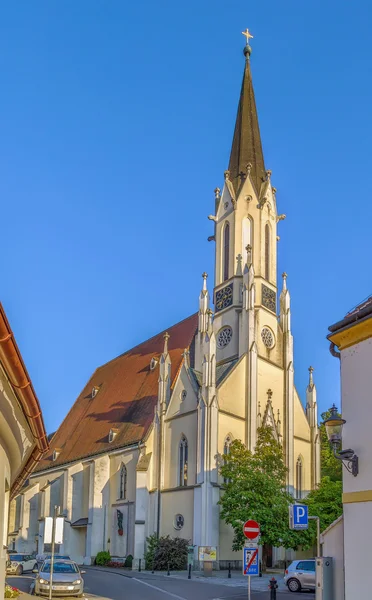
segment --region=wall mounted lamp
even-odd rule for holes
[[[345,467],[353,476],[357,476],[359,471],[358,466],[358,457],[352,449],[338,450],[340,448],[342,440],[342,431],[343,425],[347,422],[338,415],[337,407],[334,404],[330,410],[330,417],[325,420],[324,423],[326,430],[328,439],[336,459],[341,460]]]

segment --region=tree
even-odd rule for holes
[[[328,440],[325,426],[323,422],[330,416],[330,410],[329,410],[321,414],[322,422],[319,427],[320,433],[320,445],[321,477],[328,477],[332,482],[342,481],[342,463],[334,457],[333,451]]]
[[[263,546],[263,566],[266,567],[267,546],[282,546],[295,549],[300,545],[304,547],[311,547],[314,539],[314,529],[300,532],[290,530],[288,526],[288,509],[293,500],[292,496],[287,492],[285,480],[287,471],[284,461],[282,445],[274,439],[271,429],[267,427],[260,427],[258,431],[257,444],[253,454],[240,440],[235,440],[230,447],[230,453],[224,456],[224,462],[220,467],[220,471],[226,483],[224,492],[220,500],[221,516],[234,529],[233,550],[240,550],[244,545],[243,524],[248,519],[254,519],[260,524],[261,534],[260,542]]]
[[[309,506],[309,515],[315,516],[319,516],[320,520],[320,527],[322,532],[343,513],[342,494],[342,481],[332,481],[330,477],[326,476],[322,478],[322,480],[317,489],[311,491],[310,493],[303,502]]]

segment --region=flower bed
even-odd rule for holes
[[[7,584],[6,583],[5,588],[4,598],[16,598],[20,595],[20,591],[18,589]]]

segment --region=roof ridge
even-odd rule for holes
[[[176,326],[181,324],[190,319],[196,316],[199,312],[194,312],[194,313],[185,318],[162,330],[155,334],[149,338],[141,342],[135,346],[127,350],[110,360],[103,364],[98,366],[95,371],[96,372],[107,365],[115,361],[144,344],[149,342],[161,334],[166,332]]]

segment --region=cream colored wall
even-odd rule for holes
[[[126,452],[124,451],[120,453],[110,455],[110,504],[124,502],[119,499],[120,475],[120,469],[122,464],[125,464],[127,471],[127,492],[126,501],[135,502],[136,486],[136,468],[138,460],[139,452],[138,450],[131,450]]]
[[[302,459],[302,489],[304,494],[307,494],[311,489],[311,444],[307,442],[294,438],[294,465],[295,469],[294,478],[294,482],[295,488],[297,487],[296,474],[296,464],[299,457],[303,458]]]
[[[179,447],[182,435],[186,436],[188,443],[188,485],[196,484],[196,462],[197,440],[197,415],[196,411],[190,414],[187,414],[178,418],[174,418],[165,422],[164,431],[164,455],[169,459],[164,472],[164,489],[173,488],[179,486]]]
[[[268,398],[267,390],[271,389],[273,393],[272,398],[272,404],[275,418],[277,418],[277,411],[280,410],[280,416],[283,428],[284,416],[284,377],[283,370],[275,365],[259,358],[257,367],[258,375],[258,402],[260,402],[261,414],[263,418]]]
[[[219,409],[238,416],[245,418],[246,406],[246,356],[244,356],[235,366],[226,379],[221,384],[218,389],[218,401]]]
[[[306,416],[305,411],[299,397],[297,390],[295,388],[294,395],[294,435],[305,439],[310,441],[310,427]]]
[[[256,319],[257,343],[258,355],[275,364],[281,368],[283,367],[283,335],[276,316],[277,315],[262,307],[256,311]],[[275,338],[275,346],[271,349],[267,348],[262,341],[261,332],[264,327],[267,327],[272,330]],[[266,285],[264,280],[260,280],[260,284],[256,285],[257,295],[256,301],[261,303],[261,282]]]
[[[221,518],[220,523],[219,533],[220,537],[219,554],[219,559],[224,561],[229,560],[233,560],[242,561],[242,552],[233,552],[232,547],[234,534],[233,530],[231,526],[226,524]]]
[[[197,405],[197,397],[194,386],[192,384],[189,376],[184,366],[181,369],[180,373],[174,386],[169,404],[166,414],[166,420],[175,416],[179,416],[196,409]],[[187,392],[185,400],[180,399],[183,391]]]
[[[161,535],[168,535],[172,537],[178,537],[192,541],[193,537],[193,519],[194,493],[193,489],[184,488],[183,490],[163,493],[161,499]],[[179,531],[174,528],[174,519],[176,514],[182,514],[184,518],[184,527]]]

